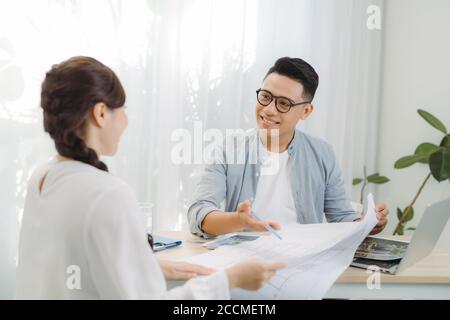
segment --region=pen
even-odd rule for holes
[[[282,240],[282,238],[269,224],[266,228],[267,232],[268,231],[278,238],[278,239]],[[262,219],[260,219],[252,210],[252,214],[257,220],[262,221]]]

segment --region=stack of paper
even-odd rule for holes
[[[320,224],[300,224],[285,226],[279,232],[284,239],[280,240],[273,236],[261,236],[257,240],[246,242],[233,246],[222,246],[211,252],[194,256],[183,260],[193,263],[204,265],[218,269],[227,267],[237,262],[251,258],[255,258],[267,261],[281,261],[286,264],[286,268],[280,270],[257,292],[238,289],[232,290],[232,298],[237,299],[321,299],[340,275],[345,271],[352,261],[355,251],[377,223],[373,196],[369,193],[367,212],[363,220],[359,222]]]

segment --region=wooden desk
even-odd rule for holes
[[[396,275],[392,275],[381,273],[376,275],[380,280],[380,284],[379,288],[367,284],[369,279],[374,277],[373,272],[359,268],[349,267],[337,280],[327,293],[325,298],[347,299],[450,299],[450,255],[443,251],[436,249],[432,253],[403,272]],[[163,257],[169,259],[178,259],[210,251],[199,245],[205,240],[188,232],[178,231],[167,231],[163,232],[155,232],[159,235],[182,240],[183,244],[179,247],[157,253],[158,257]]]

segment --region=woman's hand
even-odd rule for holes
[[[279,269],[285,267],[284,263],[280,262],[271,263],[258,260],[248,260],[246,261],[240,262],[232,266],[225,269],[225,271],[228,277],[229,283],[229,288],[240,288],[248,290],[257,290],[262,287],[265,282]]]
[[[160,266],[167,281],[168,280],[188,280],[196,276],[201,275],[209,275],[217,270],[213,269],[199,265],[176,261],[157,259]]]

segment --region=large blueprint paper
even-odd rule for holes
[[[315,224],[299,224],[286,226],[279,232],[284,239],[280,240],[273,236],[263,236],[254,241],[247,242],[234,246],[223,246],[211,252],[191,257],[184,261],[187,261],[216,268],[224,268],[242,260],[253,258],[272,261],[282,261],[286,264],[286,268],[280,270],[259,290],[255,292],[238,289],[232,289],[232,299],[321,299],[340,275],[350,264],[357,248],[377,223],[373,196],[369,193],[367,213],[362,221],[345,223]]]

